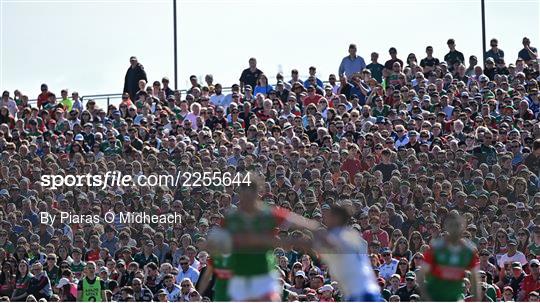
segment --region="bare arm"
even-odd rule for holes
[[[424,263],[420,269],[420,270],[417,275],[417,279],[422,299],[425,301],[432,301],[426,287],[425,280],[426,274],[429,272],[430,266]]]
[[[479,268],[477,265],[476,267],[472,269],[470,283],[471,281],[471,293],[475,301],[479,301],[483,298],[480,297],[481,292],[480,288],[479,277],[478,272]]]
[[[213,271],[213,267],[211,264],[207,264],[206,267],[205,272],[200,277],[198,283],[198,289],[197,289],[200,294],[203,294],[207,289],[210,283],[212,276]]]

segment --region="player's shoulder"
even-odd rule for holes
[[[460,240],[462,244],[467,250],[473,251],[471,252],[476,252],[477,250],[476,245],[469,239],[464,238]]]
[[[446,245],[446,244],[443,238],[436,238],[438,239],[433,239],[431,243],[431,248],[434,249],[441,249],[445,247]]]

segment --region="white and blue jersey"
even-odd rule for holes
[[[337,281],[344,295],[345,301],[382,301],[380,288],[376,280],[367,251],[367,243],[356,230],[349,228],[335,228],[329,231],[329,241],[332,245],[329,252],[322,254],[322,257],[328,265],[332,279]]]

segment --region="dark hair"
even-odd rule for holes
[[[536,139],[533,144],[533,150],[536,150],[540,148],[540,139]]]
[[[331,214],[335,216],[339,219],[340,223],[340,225],[346,225],[348,222],[350,218],[350,214],[347,208],[344,207],[339,205],[332,205],[330,209]]]

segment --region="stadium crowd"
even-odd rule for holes
[[[223,263],[219,269],[205,247],[208,231],[220,224],[231,210],[237,209],[238,195],[234,186],[184,186],[128,187],[112,185],[105,188],[66,186],[53,190],[40,185],[42,175],[98,175],[117,170],[127,175],[175,174],[179,172],[261,172],[266,182],[259,198],[266,204],[278,206],[325,225],[331,207],[338,204],[350,210],[349,225],[362,234],[382,296],[387,301],[422,301],[418,270],[427,263],[445,262],[441,256],[429,256],[430,241],[445,234],[444,218],[457,211],[467,222],[463,236],[477,247],[474,266],[478,269],[482,297],[476,301],[539,301],[540,281],[540,105],[538,52],[525,37],[520,54],[505,54],[494,39],[483,63],[473,54],[466,60],[453,39],[448,39],[448,53],[439,60],[435,54],[443,52],[428,45],[425,58],[412,53],[401,60],[395,48],[389,48],[389,60],[379,64],[379,54],[371,53],[369,63],[357,54],[357,46],[351,44],[336,73],[322,80],[315,67],[310,67],[308,79],[300,79],[298,70],[293,69],[289,77],[278,73],[275,78],[262,72],[254,57],[228,93],[208,74],[202,84],[194,75],[186,92],[169,88],[169,78],[148,82],[144,68],[133,56],[126,75],[122,102],[101,109],[94,100],[81,100],[78,93],[62,89],[59,97],[44,83],[35,104],[20,91],[3,91],[0,107],[0,264],[0,301],[214,301],[216,279],[226,280],[235,274]],[[282,288],[282,301],[343,301],[340,284],[333,280],[330,269],[317,254],[292,244],[274,249],[275,265]],[[155,214],[182,213],[182,223],[123,224],[118,220],[111,224],[88,222],[70,224],[57,220],[50,224],[41,220],[40,212],[56,215],[65,212],[102,216],[110,210],[116,214],[130,210]],[[275,235],[281,239],[310,239],[314,234],[301,229],[280,228]],[[460,297],[467,301],[472,293],[471,277],[466,274],[459,277]],[[443,267],[438,274],[442,280],[451,268]]]

